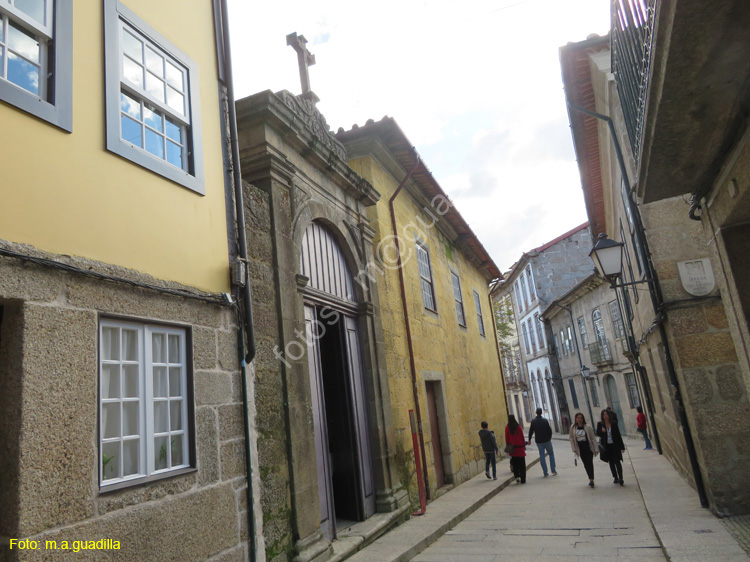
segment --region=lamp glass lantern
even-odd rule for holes
[[[581,369],[581,373],[584,379],[588,379],[590,375],[590,369],[587,367],[586,366],[582,366]]]
[[[597,242],[589,254],[597,269],[602,275],[606,279],[613,283],[621,274],[622,268],[624,243],[608,239],[606,233],[601,233]]]

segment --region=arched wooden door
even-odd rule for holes
[[[337,525],[366,519],[375,513],[375,495],[367,410],[367,402],[352,277],[338,242],[329,229],[313,221],[304,232],[300,257],[300,272],[310,280],[305,292],[305,315],[310,379],[322,530],[331,539],[335,538]]]

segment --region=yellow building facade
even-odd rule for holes
[[[245,414],[253,390],[244,383],[240,307],[242,272],[232,278],[230,265],[241,256],[230,169],[229,142],[232,98],[225,2],[118,0],[0,0],[0,403],[0,559],[16,561],[48,560],[57,557],[85,560],[254,560],[252,495],[248,483],[250,425]]]
[[[371,183],[381,196],[377,204],[369,208],[370,226],[374,229],[375,261],[357,275],[359,281],[377,285],[379,297],[396,445],[402,458],[402,480],[409,483],[413,499],[416,485],[409,411],[414,410],[421,418],[429,496],[433,500],[445,485],[462,483],[484,469],[484,458],[477,433],[484,419],[496,433],[500,444],[507,419],[503,381],[488,288],[491,281],[501,276],[498,269],[432,176],[394,120],[385,119],[336,135],[346,147],[352,169]],[[397,227],[397,241],[394,233],[391,212],[391,199]],[[400,272],[403,276],[404,291],[402,295]]]

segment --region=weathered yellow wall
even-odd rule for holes
[[[425,378],[430,379],[430,373],[442,374],[443,394],[446,400],[446,421],[449,432],[450,449],[443,447],[444,455],[450,453],[450,467],[446,465],[446,473],[452,473],[454,482],[460,483],[477,473],[477,460],[483,464],[483,456],[477,433],[482,420],[487,420],[500,439],[507,419],[501,370],[499,364],[486,278],[435,228],[425,228],[433,221],[405,190],[396,198],[396,214],[405,265],[404,274],[416,366],[419,378],[420,400],[431,488],[435,481],[430,425],[425,394]],[[359,158],[349,163],[352,168],[371,183],[382,196],[377,205],[369,209],[378,253],[378,263],[384,274],[375,273],[380,303],[380,311],[385,337],[385,348],[395,432],[398,446],[409,453],[413,449],[408,412],[414,405],[407,344],[398,274],[396,267],[387,268],[386,264],[395,264],[393,258],[384,257],[383,249],[392,248],[391,238],[392,232],[388,202],[398,183],[375,159]],[[415,246],[417,228],[428,243],[437,305],[437,314],[424,309]],[[467,328],[458,326],[450,274],[451,268],[459,274]],[[475,289],[480,295],[485,332],[485,336],[480,336],[473,295]]]
[[[105,150],[104,99],[103,7],[101,1],[74,2],[73,33],[73,133],[66,133],[13,107],[0,102],[0,171],[0,239],[32,245],[48,252],[79,256],[125,267],[211,291],[227,291],[227,237],[222,164],[216,55],[211,1],[190,1],[189,9],[184,0],[125,0],[124,4],[196,62],[199,70],[206,196],[199,195]]]

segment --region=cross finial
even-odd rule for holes
[[[306,46],[307,42],[305,37],[294,32],[286,36],[287,45],[292,47],[297,53],[298,59],[299,70],[302,88],[302,96],[316,102],[319,100],[312,91],[310,87],[310,82],[309,78],[308,67],[315,64],[315,55],[309,52]]]

